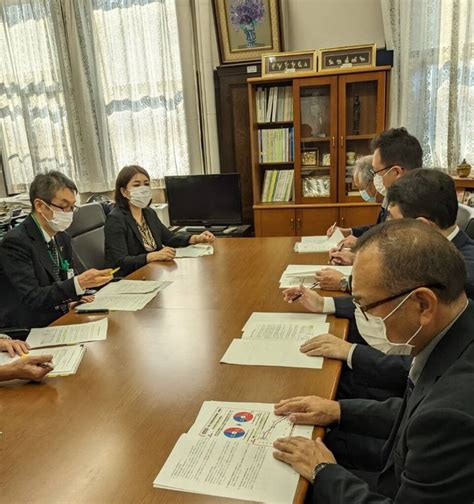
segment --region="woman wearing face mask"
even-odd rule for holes
[[[150,176],[144,168],[133,165],[124,167],[119,173],[116,180],[115,197],[116,206],[108,216],[105,225],[105,249],[106,263],[112,267],[120,267],[120,275],[125,275],[151,262],[158,261],[169,261],[173,259],[176,253],[175,248],[200,243],[211,243],[215,240],[211,232],[205,231],[199,235],[175,234],[162,224],[154,210],[148,207],[152,199],[150,183]]]

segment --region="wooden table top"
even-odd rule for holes
[[[153,263],[134,273],[130,278],[169,279],[175,281],[140,312],[110,312],[107,341],[87,344],[87,351],[76,375],[46,379],[41,383],[5,382],[0,385],[0,423],[1,437],[0,502],[69,503],[185,503],[224,502],[222,498],[156,489],[151,485],[180,435],[191,427],[204,400],[259,402],[275,402],[292,396],[314,394],[329,398],[334,397],[340,371],[340,362],[326,359],[322,370],[227,365],[218,363],[233,338],[240,337],[243,325],[253,311],[304,311],[300,306],[291,307],[284,302],[277,284],[281,273],[289,263],[311,264],[326,263],[327,254],[297,254],[293,252],[294,238],[229,238],[216,241],[215,255],[196,259],[181,259],[168,264]],[[71,313],[58,320],[61,325],[96,320],[104,316],[78,315]],[[347,322],[330,316],[332,333],[346,337]],[[307,486],[301,479],[296,500],[301,501]]]

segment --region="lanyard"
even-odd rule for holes
[[[50,239],[53,240],[56,248],[57,256],[58,254],[59,267],[61,271],[66,272],[70,269],[70,265],[68,260],[62,258],[62,257],[55,241],[54,240],[54,236]],[[44,239],[44,233],[42,228],[32,213],[31,216],[43,237]],[[48,246],[48,254],[54,265],[56,262]]]

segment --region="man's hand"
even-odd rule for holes
[[[330,263],[336,265],[352,265],[354,261],[355,255],[351,250],[347,249],[339,250],[336,248],[331,250],[329,253],[330,259]]]
[[[344,247],[351,248],[351,249],[355,247],[357,243],[357,237],[353,236],[354,235],[350,235],[345,238],[345,239],[340,241],[337,245],[339,247]]]
[[[298,424],[326,426],[340,421],[341,412],[339,402],[321,398],[316,396],[308,396],[304,397],[296,397],[289,399],[283,400],[273,406],[275,415],[282,415],[289,416],[289,420],[294,423]]]
[[[4,352],[8,352],[10,357],[15,357],[15,355],[21,355],[29,353],[30,347],[26,342],[20,340],[4,339],[0,339],[0,351]]]
[[[339,229],[345,238],[351,235],[352,233],[352,229],[350,228],[341,228],[336,226],[332,226],[327,230],[326,234],[329,239],[332,236],[336,229]]]
[[[341,290],[340,284],[340,280],[344,277],[344,274],[332,268],[324,268],[315,273],[316,281],[320,284],[320,288],[326,290]]]
[[[112,280],[113,276],[112,271],[114,271],[110,268],[108,269],[100,270],[94,269],[90,269],[77,276],[78,281],[81,288],[85,290],[89,288],[98,287],[104,285]]]
[[[85,295],[81,297],[79,301],[77,301],[69,303],[69,309],[70,311],[74,309],[81,304],[86,303],[90,303],[94,301],[95,300],[95,296],[93,295]]]
[[[53,355],[42,355],[40,356],[30,356],[19,358],[8,364],[1,366],[1,371],[2,379],[6,380],[9,379],[22,379],[26,380],[39,381],[54,368],[52,361]]]
[[[168,247],[163,247],[161,250],[149,253],[147,256],[147,262],[162,261],[170,261],[174,259],[176,255],[176,251],[174,248]]]
[[[337,463],[335,458],[331,451],[326,447],[319,437],[315,441],[301,437],[288,437],[282,438],[276,440],[273,445],[278,451],[273,452],[273,456],[277,459],[291,465],[293,469],[310,482],[312,482],[312,474],[315,467],[322,462],[333,464]]]
[[[302,286],[289,288],[283,291],[284,299],[287,303],[299,302],[309,311],[316,313],[322,313],[324,306],[324,301],[323,297],[316,292],[301,285]]]
[[[208,231],[204,231],[204,232],[198,235],[192,235],[189,241],[189,244],[192,245],[202,243],[212,243],[215,241],[215,237],[212,233]]]
[[[337,337],[331,334],[323,334],[305,341],[300,347],[300,351],[310,356],[323,356],[323,357],[347,361],[352,344]]]

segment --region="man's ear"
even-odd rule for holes
[[[405,173],[405,172],[404,168],[398,165],[394,165],[392,168],[393,170],[396,174],[396,178],[398,178],[404,175]]]
[[[436,226],[433,222],[428,219],[424,217],[420,216],[421,217],[417,217],[416,220],[420,220],[422,222],[431,226]]]

